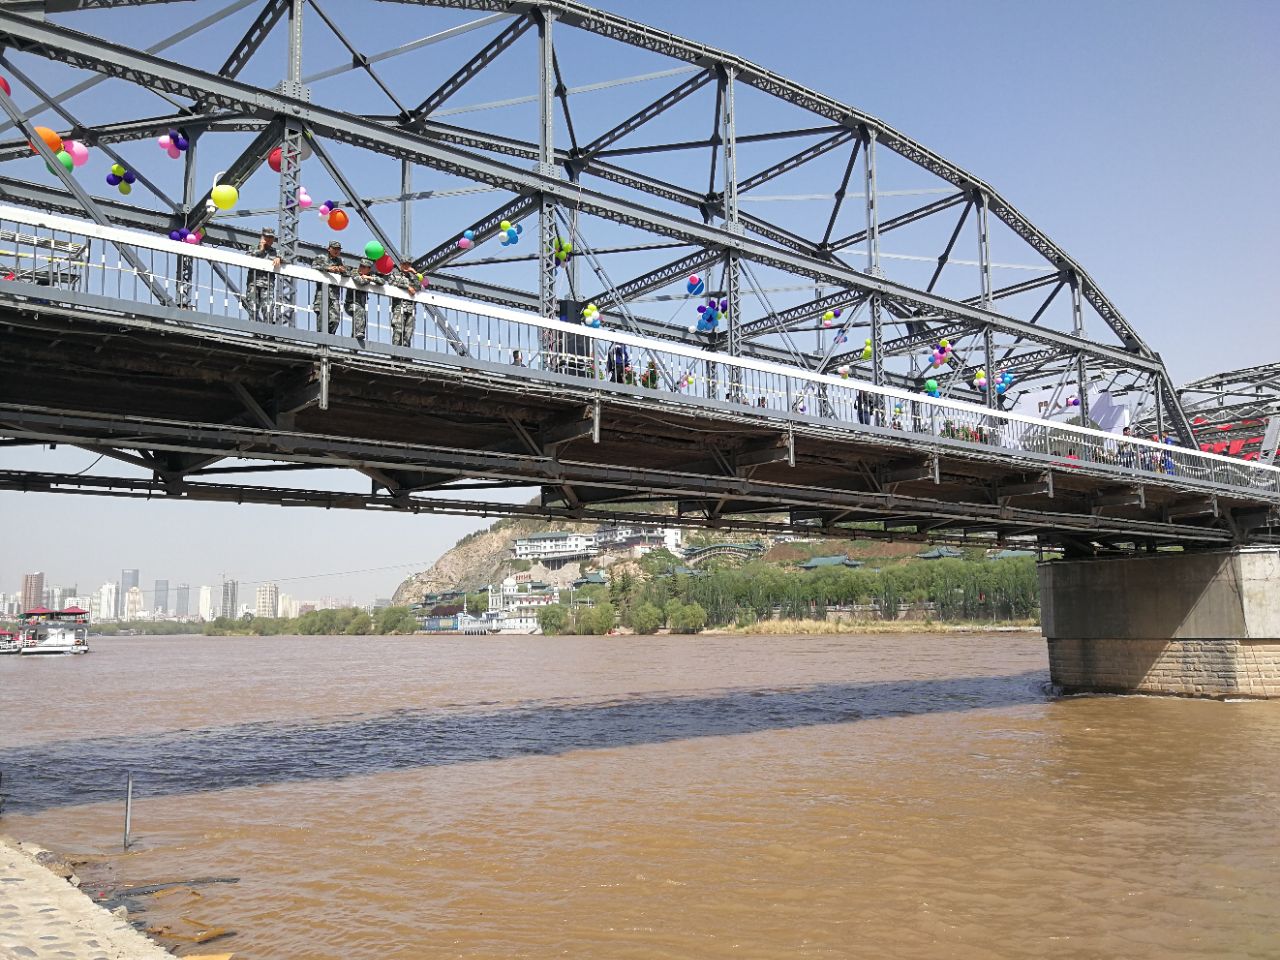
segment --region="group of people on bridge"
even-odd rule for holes
[[[353,271],[343,259],[340,241],[334,240],[329,243],[325,252],[313,258],[309,266],[334,277],[329,285],[317,283],[312,305],[317,319],[317,329],[324,322],[330,335],[339,333],[343,312],[352,318],[352,335],[363,346],[367,336],[369,287],[386,285],[402,290],[410,297],[417,295],[421,281],[412,261],[407,257],[384,278],[374,273],[374,262],[366,257],[359,260]],[[274,278],[271,272],[250,269],[241,301],[252,320],[267,323],[277,322],[273,294]],[[411,344],[415,327],[415,305],[411,299],[395,298],[391,305],[392,345],[406,347]],[[247,248],[247,255],[271,261],[272,269],[279,269],[285,261],[275,245],[276,237],[274,230],[268,226],[262,230],[258,244]],[[343,279],[350,279],[354,286],[346,289],[337,284]]]

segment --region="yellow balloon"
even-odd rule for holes
[[[236,188],[229,184],[219,184],[212,189],[211,194],[211,199],[216,207],[223,210],[228,210],[234,207],[238,200],[238,192]]]

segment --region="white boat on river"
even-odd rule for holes
[[[53,611],[43,607],[37,607],[20,615],[21,624],[17,633],[17,653],[24,656],[33,655],[75,655],[89,652],[88,636],[89,614],[78,606],[59,611]]]

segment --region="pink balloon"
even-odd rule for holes
[[[169,150],[172,146],[172,139],[166,134],[158,138],[157,142],[160,147],[165,150]]]
[[[199,235],[195,233],[191,233],[185,238],[184,242],[194,245],[198,244],[200,241]]]
[[[299,204],[303,209],[308,208],[313,205],[313,200],[308,194],[302,194],[299,198]]]
[[[469,249],[472,245],[472,241],[464,237],[461,237],[458,242],[458,248],[465,250]]]

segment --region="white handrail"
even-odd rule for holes
[[[1235,469],[1246,468],[1261,475],[1280,477],[1280,467],[1239,459],[1188,447],[1173,445],[1020,414],[949,398],[936,398],[888,386],[878,386],[862,380],[817,373],[767,360],[729,355],[678,342],[644,337],[614,329],[597,328],[545,318],[532,313],[427,290],[412,297],[400,289],[384,284],[379,288],[357,288],[352,282],[305,266],[283,265],[276,271],[261,258],[225,249],[194,245],[125,228],[101,226],[91,222],[0,204],[0,219],[117,243],[249,270],[270,272],[337,288],[358,289],[396,299],[411,300],[441,309],[493,318],[587,338],[608,345],[621,344],[641,350],[658,351],[692,360],[795,379],[815,385],[851,389],[906,402],[921,404],[929,409],[1050,429],[1079,437],[1081,444],[1126,445],[1228,465]]]

